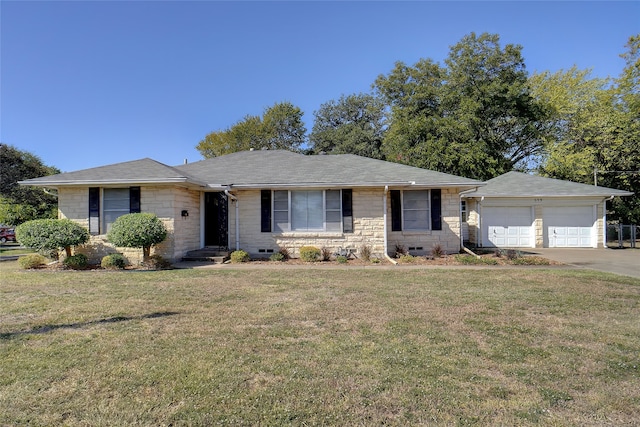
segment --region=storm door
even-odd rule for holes
[[[206,192],[205,197],[205,246],[212,247],[216,247],[222,249],[228,249],[228,205],[227,196],[222,192]]]

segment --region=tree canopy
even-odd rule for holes
[[[16,225],[29,220],[47,218],[56,218],[57,200],[54,196],[47,194],[40,188],[19,186],[18,181],[61,173],[57,168],[44,165],[40,158],[29,152],[20,150],[13,146],[0,143],[0,223]]]
[[[384,135],[385,118],[384,105],[381,100],[370,94],[355,94],[341,97],[338,101],[333,100],[321,105],[319,110],[314,113],[315,119],[313,128],[309,138],[311,151],[316,154],[322,153],[333,154],[343,154],[348,153],[378,159],[382,158],[381,148]]]
[[[281,102],[265,109],[263,117],[249,115],[226,130],[215,131],[208,134],[198,144],[196,148],[205,158],[209,158],[244,150],[255,149],[285,149],[297,152],[306,140],[306,128],[302,119],[303,113],[299,108],[288,102]]]

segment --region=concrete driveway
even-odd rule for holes
[[[539,249],[535,249],[527,250],[527,252],[569,265],[640,278],[640,249],[587,249],[549,248]]]

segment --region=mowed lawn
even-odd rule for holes
[[[106,271],[62,272],[19,270],[15,262],[0,263],[0,425],[164,426],[197,425],[339,425],[637,425],[640,419],[640,280],[580,270],[527,268],[451,269],[389,268],[269,268],[110,272]]]

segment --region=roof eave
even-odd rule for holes
[[[76,187],[115,185],[131,185],[142,184],[146,185],[151,184],[160,185],[165,184],[184,184],[193,185],[199,187],[206,187],[205,183],[200,182],[190,179],[181,177],[181,178],[146,179],[118,179],[96,180],[90,180],[58,181],[54,180],[40,181],[31,181],[27,180],[23,181],[18,181],[18,184],[26,186],[47,187],[57,188],[58,187]]]

